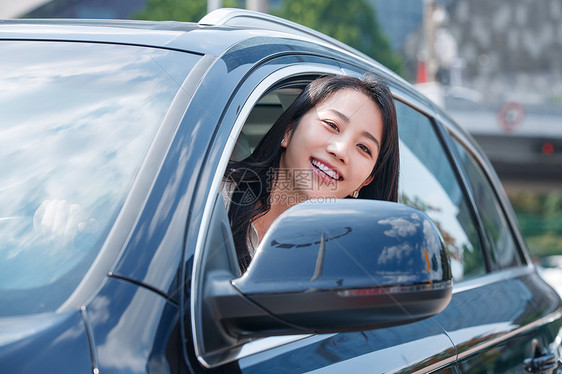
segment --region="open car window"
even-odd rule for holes
[[[241,161],[250,155],[267,132],[279,117],[291,104],[298,96],[302,92],[302,88],[296,87],[283,87],[272,91],[264,95],[254,106],[245,122],[241,132],[238,137],[235,147],[230,158],[233,161]]]

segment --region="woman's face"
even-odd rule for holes
[[[282,194],[284,188],[298,193],[303,199],[316,198],[342,198],[348,196],[371,181],[370,175],[375,165],[382,140],[383,120],[378,106],[365,94],[351,89],[344,89],[330,95],[326,99],[304,115],[294,131],[286,133],[281,146],[286,148],[281,157],[278,188]]]

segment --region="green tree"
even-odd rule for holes
[[[558,255],[562,254],[562,194],[558,192],[541,193],[528,191],[529,192],[515,192],[511,191],[508,195],[518,219],[522,231],[526,239],[530,251],[533,256],[541,257],[551,255]]]
[[[141,12],[137,13],[133,16],[134,19],[147,20],[154,20],[158,21],[163,20],[168,20],[188,22],[198,22],[207,12],[207,0],[148,0],[145,7]],[[236,7],[238,2],[235,0],[223,0],[223,7]]]
[[[377,21],[375,10],[366,0],[285,0],[279,11],[275,12],[275,15],[309,27],[332,37],[362,52],[378,61],[392,70],[400,74],[402,63],[401,58],[391,50],[389,41],[383,33]]]

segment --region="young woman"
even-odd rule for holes
[[[300,202],[314,198],[319,199],[355,197],[393,201],[397,201],[399,165],[398,136],[394,103],[387,85],[380,77],[369,75],[361,79],[343,76],[325,76],[312,81],[276,122],[260,142],[252,154],[243,161],[230,163],[225,176],[223,192],[227,205],[239,262],[243,272],[247,268],[260,240],[273,221],[288,208]]]

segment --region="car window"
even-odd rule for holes
[[[484,229],[488,246],[490,250],[490,255],[493,269],[501,269],[520,265],[521,262],[513,236],[508,224],[500,203],[489,181],[483,171],[474,158],[469,152],[454,139],[454,143],[466,172],[467,176]]]
[[[401,102],[396,102],[400,142],[400,173],[399,196],[400,202],[413,206],[423,211],[430,216],[440,230],[450,256],[454,280],[458,281],[476,276],[485,273],[485,264],[483,260],[482,249],[469,205],[447,155],[430,119],[421,113]]]
[[[166,50],[104,44],[49,42],[15,42],[3,41],[0,67],[3,73],[0,77],[0,175],[0,269],[0,315],[14,315],[54,310],[68,297],[85,274],[99,251],[124,201],[133,180],[164,116],[187,74],[200,57]]]

